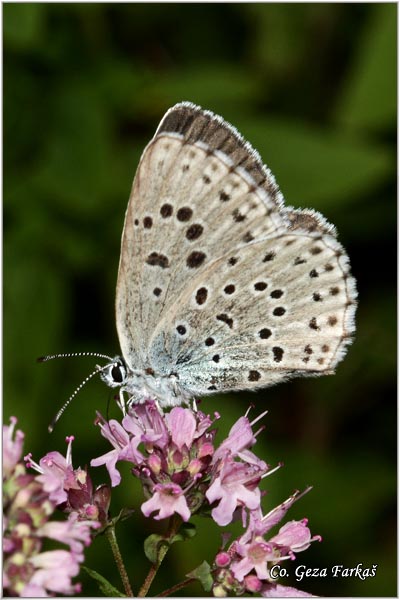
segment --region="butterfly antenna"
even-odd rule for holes
[[[64,404],[59,410],[49,425],[48,428],[49,433],[52,433],[55,425],[59,419],[73,399],[84,386],[87,382],[97,374],[109,367],[109,365],[105,365],[104,367],[96,367],[96,369],[85,378],[82,382],[75,390]],[[63,355],[56,355],[53,357],[43,357],[48,359],[61,357]],[[95,356],[101,357],[102,355],[96,355]],[[108,356],[103,358],[109,358]],[[72,356],[70,355],[64,355],[67,356]]]
[[[52,355],[48,355],[37,358],[37,362],[46,362],[53,359],[60,358],[78,357],[87,356],[95,357],[105,359],[112,361],[113,359],[109,356],[98,353],[92,352],[79,352],[75,353],[63,353]]]

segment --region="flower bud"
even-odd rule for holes
[[[75,474],[76,480],[80,485],[84,486],[86,485],[87,477],[87,473],[85,470],[81,469],[77,469],[76,471],[75,469]]]
[[[230,555],[226,552],[221,552],[219,553],[218,553],[215,559],[215,564],[219,567],[225,567],[229,565],[231,561],[231,559]]]
[[[226,590],[225,589],[222,585],[218,585],[214,587],[212,591],[213,591],[213,596],[216,597],[225,597],[228,595]]]
[[[244,578],[244,583],[247,591],[252,592],[256,592],[256,593],[260,591],[262,587],[262,582],[258,578],[256,575],[249,575]]]
[[[98,509],[98,519],[102,524],[107,520],[109,508],[111,500],[111,489],[109,485],[103,484],[95,489],[93,496],[93,503]],[[94,519],[97,517],[89,517]]]
[[[198,457],[201,458],[208,456],[212,456],[214,452],[214,447],[212,443],[210,442],[205,442],[200,446],[198,454]]]
[[[99,510],[97,506],[93,505],[89,505],[84,508],[84,511],[85,517],[91,520],[99,520]]]
[[[176,450],[172,453],[171,460],[172,464],[175,469],[180,468],[182,467],[184,460],[184,456],[182,452],[178,450]]]
[[[191,476],[193,476],[200,472],[203,466],[202,461],[197,458],[192,460],[189,464],[187,468],[187,470]]]
[[[161,468],[161,459],[154,453],[149,456],[147,463],[151,470],[155,475],[159,475]]]

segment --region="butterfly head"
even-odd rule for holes
[[[101,368],[100,376],[103,381],[110,387],[118,387],[122,386],[126,383],[128,374],[128,370],[125,362],[122,357],[117,356],[106,366]]]
[[[172,373],[161,375],[154,372],[153,368],[149,367],[141,370],[132,370],[122,357],[116,356],[107,364],[103,367],[98,368],[101,379],[111,388],[119,387],[121,392],[126,392],[129,397],[127,403],[129,406],[133,404],[139,404],[151,400],[157,401],[159,407],[170,407],[188,403],[191,397],[189,393],[180,386],[176,374]]]

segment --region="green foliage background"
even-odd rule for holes
[[[325,539],[299,557],[296,563],[314,567],[378,565],[376,578],[306,579],[297,586],[320,596],[396,596],[395,494],[396,408],[396,26],[396,4],[323,4],[4,4],[4,419],[14,413],[26,435],[26,449],[37,458],[50,449],[65,450],[64,435],[75,433],[74,462],[83,466],[108,448],[92,423],[96,408],[104,413],[111,394],[100,382],[91,382],[71,405],[51,437],[46,428],[53,414],[94,366],[92,359],[73,359],[38,366],[34,358],[45,353],[94,350],[111,354],[119,352],[114,322],[114,292],[123,219],[132,179],[141,153],[167,108],[185,98],[226,117],[256,146],[276,176],[288,204],[320,210],[337,228],[350,256],[359,291],[356,340],[334,377],[295,381],[252,395],[241,394],[210,398],[201,405],[206,412],[220,411],[221,434],[254,402],[254,416],[267,407],[266,430],[259,436],[258,453],[273,465],[282,460],[286,466],[264,483],[266,511],[308,483],[315,488],[292,509],[290,518],[309,517],[311,530]],[[122,548],[136,591],[149,566],[142,552],[144,536],[163,527],[140,517],[141,492],[125,468],[125,484],[114,491],[112,513],[127,504],[138,510],[120,529]],[[217,526],[196,520],[200,532],[194,540],[174,545],[152,590],[153,595],[178,581],[204,559],[211,561],[221,543]],[[100,538],[87,552],[87,565],[119,584],[105,538]],[[83,595],[99,595],[96,586],[83,574]],[[109,481],[106,471],[95,469],[95,482]],[[203,595],[198,585],[186,589],[186,595]]]

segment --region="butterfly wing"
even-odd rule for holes
[[[346,346],[351,340],[354,318],[354,284],[348,273],[347,257],[335,239],[330,236],[315,236],[299,230],[240,246],[214,262],[206,272],[199,273],[177,300],[169,315],[168,322],[161,322],[154,334],[151,359],[155,362],[160,354],[172,356],[182,385],[194,394],[268,386],[293,376],[332,373],[336,365],[344,355]]]
[[[124,229],[117,289],[117,325],[123,356],[132,369],[150,369],[158,375],[176,374],[182,387],[196,395],[222,390],[251,388],[269,385],[291,376],[331,372],[344,353],[354,327],[355,287],[349,273],[347,256],[335,237],[334,229],[317,212],[286,209],[274,178],[253,149],[234,129],[220,118],[189,103],[182,103],[169,110],[143,155],[134,181]]]
[[[212,114],[188,103],[181,103],[168,111],[153,138],[143,153],[133,184],[124,224],[116,296],[116,322],[123,356],[131,368],[142,368],[148,366],[150,341],[161,320],[168,320],[171,308],[194,275],[204,271],[213,260],[233,247],[257,225],[260,235],[278,231],[284,224],[279,212],[281,197],[272,175],[263,165],[260,158],[234,129]]]

